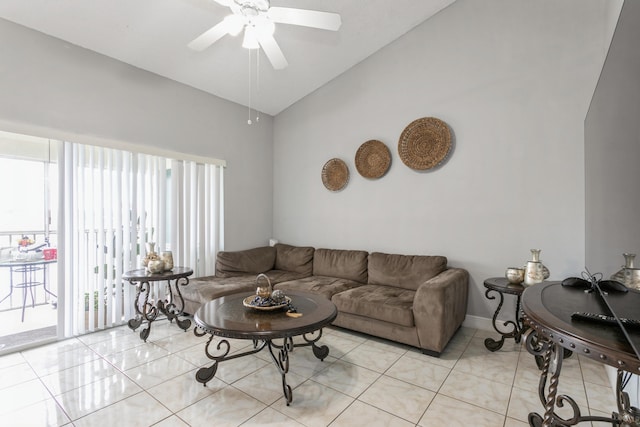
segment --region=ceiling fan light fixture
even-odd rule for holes
[[[251,25],[247,25],[245,28],[244,37],[242,47],[248,49],[259,49],[259,44],[255,32],[255,27]]]

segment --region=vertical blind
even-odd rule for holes
[[[215,254],[222,247],[222,232],[223,168],[217,165],[178,160],[108,148],[64,142],[59,155],[61,214],[59,237],[59,263],[63,265],[59,273],[59,306],[64,311],[64,336],[78,335],[88,331],[121,324],[134,317],[135,287],[122,280],[123,273],[140,267],[149,243],[154,243],[157,252],[172,250],[175,264],[193,268],[195,277],[213,274]],[[162,289],[155,289],[159,297],[163,297]]]

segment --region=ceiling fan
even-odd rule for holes
[[[337,31],[341,25],[341,18],[339,14],[327,12],[283,7],[271,7],[270,0],[214,0],[219,4],[230,8],[233,14],[227,16],[219,23],[192,41],[188,45],[191,49],[202,51],[226,35],[237,36],[244,28],[244,37],[242,46],[248,49],[255,49],[262,48],[275,70],[288,67],[288,63],[282,51],[273,36],[276,23],[304,26],[331,31]]]

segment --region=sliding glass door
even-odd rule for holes
[[[222,167],[108,148],[83,145],[65,142],[59,156],[60,168],[66,172],[61,178],[61,202],[63,217],[59,225],[61,232],[60,244],[64,271],[60,271],[64,304],[64,336],[72,336],[93,330],[122,324],[134,317],[135,288],[122,280],[123,273],[129,270],[140,268],[148,244],[152,243],[158,251],[171,250],[174,254],[175,265],[191,267],[197,276],[213,274],[213,260],[221,245]],[[164,288],[159,286],[150,298],[165,298]]]
[[[57,231],[54,225],[57,218],[57,175],[58,169],[55,160],[55,144],[45,139],[33,138],[0,132],[0,230],[0,351],[28,345],[37,340],[55,339],[57,335],[57,262],[48,249],[55,248],[57,244]]]
[[[62,338],[123,324],[134,316],[135,288],[121,279],[124,272],[140,267],[148,244],[153,243],[158,250],[172,250],[175,265],[193,268],[195,277],[214,274],[216,252],[221,249],[223,237],[223,165],[69,142],[52,141],[0,133],[0,159],[1,179],[2,199],[8,201],[0,211],[0,246],[9,266],[17,266],[22,259],[44,260],[44,249],[50,249],[45,264],[47,286],[40,286],[38,305],[49,304],[51,322],[52,332],[58,324],[57,338]],[[23,296],[31,297],[32,287],[23,288],[24,292],[6,299],[10,309],[25,309],[25,317],[34,317],[33,307],[23,304]],[[29,158],[6,152],[23,150],[42,143],[42,154]],[[8,277],[0,277],[0,292],[8,292],[14,287]],[[164,298],[163,289],[158,288],[152,298]],[[34,253],[23,253],[20,244],[27,241],[24,248]],[[35,284],[43,279],[30,279]]]

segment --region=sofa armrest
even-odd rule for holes
[[[421,284],[415,294],[413,305],[413,311],[420,347],[428,352],[439,354],[465,319],[467,306],[469,274],[466,270],[458,268],[450,268]]]

